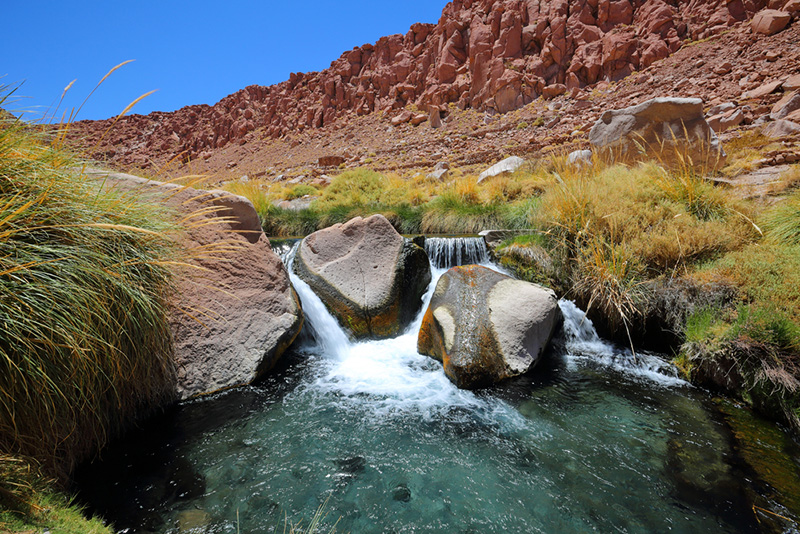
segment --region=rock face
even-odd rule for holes
[[[791,19],[791,14],[787,12],[771,9],[766,9],[755,14],[751,22],[751,26],[754,32],[766,35],[772,35],[781,31],[788,25]]]
[[[492,384],[498,381],[525,373],[537,364],[561,317],[555,293],[540,286],[517,280],[484,267],[472,265],[452,268],[440,278],[423,320],[418,339],[418,351],[443,362],[445,374],[459,387],[471,389]]]
[[[638,105],[623,109],[605,112],[592,128],[589,134],[589,140],[596,148],[608,151],[615,157],[625,159],[636,159],[643,150],[649,153],[657,153],[669,158],[669,147],[674,146],[682,153],[687,152],[695,162],[708,161],[718,164],[725,156],[718,139],[703,117],[702,100],[691,98],[655,98]],[[662,152],[662,145],[666,148]]]
[[[427,256],[421,248],[402,237],[382,215],[374,215],[366,219],[358,217],[344,224],[338,224],[311,234],[303,240],[295,258],[294,270],[317,294],[336,318],[358,338],[369,337],[385,338],[397,335],[411,322],[421,306],[421,297],[431,280],[430,267]]]
[[[281,260],[271,249],[252,204],[247,199],[221,191],[205,191],[148,180],[125,174],[97,172],[89,174],[105,179],[105,187],[113,187],[162,200],[178,211],[180,216],[191,216],[181,243],[190,250],[222,244],[226,251],[206,254],[190,261],[199,269],[187,269],[179,276],[171,321],[177,376],[177,393],[181,400],[249,383],[271,368],[299,333],[303,323],[302,309]],[[223,222],[212,222],[215,217],[222,218]]]
[[[768,123],[762,128],[762,132],[767,136],[773,138],[778,138],[795,134],[800,132],[800,124],[784,119],[780,119],[776,121]]]
[[[550,96],[602,81],[616,81],[677,51],[684,39],[704,39],[748,18],[767,5],[767,0],[694,0],[687,2],[672,0],[455,0],[446,5],[437,24],[414,24],[405,35],[391,35],[348,51],[320,73],[291,73],[289,80],[273,86],[248,86],[213,105],[188,106],[175,112],[125,117],[118,122],[103,147],[120,165],[137,164],[143,149],[194,160],[208,150],[255,137],[257,128],[272,137],[327,125],[354,114],[399,110],[412,104],[425,111],[451,103],[480,111],[504,113],[530,103],[542,95]],[[77,136],[92,131],[85,144],[90,148],[110,124],[110,119],[90,126],[72,125]]]

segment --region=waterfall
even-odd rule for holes
[[[485,403],[470,392],[459,390],[445,377],[440,364],[416,351],[417,336],[423,316],[439,278],[451,267],[460,264],[480,264],[502,271],[499,267],[491,263],[482,238],[428,238],[425,247],[431,262],[432,280],[422,300],[419,313],[403,334],[391,339],[353,341],[308,284],[292,272],[292,266],[300,241],[282,255],[292,283],[301,301],[306,320],[303,349],[320,357],[325,361],[326,371],[313,385],[321,391],[335,392],[355,402],[364,402],[364,396],[368,396],[371,409],[383,413],[396,413],[411,409],[430,417],[435,413],[461,406],[482,411]],[[674,368],[656,356],[646,353],[632,353],[600,338],[589,319],[573,302],[563,300],[558,303],[565,319],[561,341],[568,365],[600,365],[640,378],[645,378],[664,385],[683,385]],[[503,409],[506,418],[509,410]]]
[[[299,278],[293,271],[293,262],[301,241],[297,241],[288,252],[284,253],[281,257],[288,271],[290,280],[301,301],[306,321],[306,328],[310,329],[316,351],[325,356],[341,360],[345,358],[352,344],[349,337],[339,323],[330,313],[321,300],[305,281]]]
[[[488,250],[483,237],[431,237],[425,239],[425,252],[427,253],[433,267],[440,268],[447,268],[464,265],[477,264],[486,264],[490,262]]]
[[[309,386],[320,395],[332,394],[345,403],[357,405],[362,409],[367,408],[377,416],[405,416],[412,411],[427,420],[434,420],[460,409],[467,409],[461,414],[482,414],[485,419],[512,428],[522,425],[522,417],[504,403],[490,403],[475,396],[471,391],[459,390],[444,374],[441,364],[417,352],[417,338],[423,316],[439,278],[447,271],[432,266],[432,280],[422,298],[419,313],[403,333],[394,338],[378,340],[370,339],[353,342],[309,286],[292,272],[292,266],[300,241],[282,257],[289,273],[290,279],[301,301],[306,320],[304,328],[311,330],[312,335],[306,338],[302,350],[320,356],[319,364],[324,372]]]
[[[585,313],[571,301],[561,299],[558,303],[564,318],[562,334],[564,347],[568,361],[574,364],[578,363],[599,364],[630,375],[648,379],[663,385],[687,385],[688,383],[678,377],[677,369],[657,356],[646,352],[633,353],[630,349],[623,349],[600,338],[595,329],[591,320],[587,318]]]

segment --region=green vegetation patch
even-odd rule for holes
[[[63,480],[75,463],[95,451],[123,427],[123,423],[143,416],[148,408],[171,395],[174,373],[171,357],[171,336],[167,318],[168,298],[172,283],[171,264],[179,253],[169,236],[175,227],[164,209],[118,192],[101,192],[98,183],[73,170],[77,163],[47,137],[33,133],[17,121],[0,124],[0,337],[0,451],[35,458],[47,474]]]

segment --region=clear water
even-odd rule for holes
[[[415,352],[419,319],[404,335],[389,340],[352,343],[304,283],[293,278],[310,325],[299,349],[264,383],[185,404],[109,449],[102,461],[86,467],[78,477],[82,498],[123,532],[206,533],[283,532],[286,522],[309,521],[320,505],[326,512],[325,533],[335,524],[337,532],[367,533],[776,532],[793,532],[789,521],[776,528],[756,520],[752,506],[755,501],[790,520],[796,518],[738,458],[727,425],[709,406],[708,398],[678,379],[669,367],[652,354],[633,354],[602,341],[578,308],[562,301],[566,327],[545,362],[532,374],[477,393],[458,390],[444,376],[440,364]],[[445,270],[434,268],[434,282]]]

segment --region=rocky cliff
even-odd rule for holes
[[[670,55],[687,39],[698,40],[722,32],[730,26],[747,19],[762,7],[780,7],[784,0],[470,0],[456,0],[446,5],[438,24],[414,24],[405,35],[393,35],[348,51],[322,72],[292,74],[289,80],[270,87],[250,86],[227,97],[215,105],[189,106],[174,112],[122,118],[103,147],[102,155],[124,165],[142,165],[143,153],[157,153],[186,160],[207,156],[208,151],[236,142],[245,143],[260,129],[268,138],[329,125],[346,117],[400,109],[410,105],[435,114],[447,104],[489,112],[506,113],[542,96],[550,97],[604,80],[615,81]],[[77,123],[75,132],[87,136],[88,146],[111,122]]]

